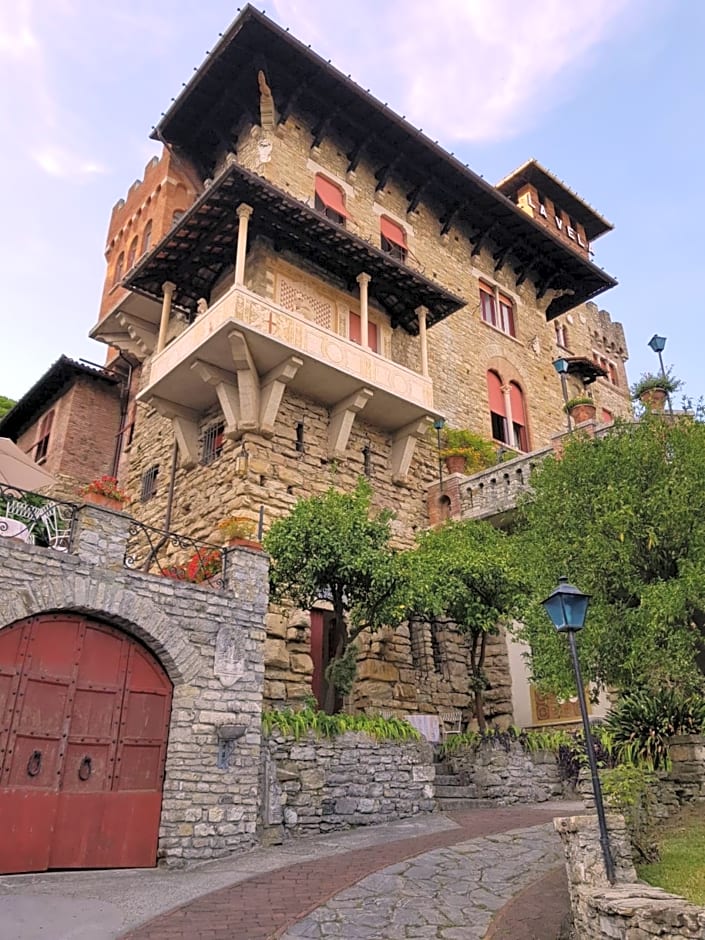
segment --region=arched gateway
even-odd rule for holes
[[[78,614],[52,613],[31,617],[0,630],[0,821],[0,874],[73,868],[149,867],[155,865],[172,691],[172,684],[159,662],[139,641],[124,632]]]

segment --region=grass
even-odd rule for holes
[[[695,904],[705,907],[705,809],[701,808],[683,813],[668,823],[658,836],[661,861],[639,867],[638,872],[640,878],[652,885],[661,887],[669,892],[683,897]]]

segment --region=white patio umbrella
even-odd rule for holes
[[[39,490],[55,483],[54,477],[34,462],[30,456],[26,454],[10,439],[0,437],[0,484],[8,485],[31,491]]]

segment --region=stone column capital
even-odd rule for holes
[[[239,219],[249,219],[252,215],[254,211],[252,207],[245,203],[241,203],[237,208],[236,212]]]
[[[171,297],[176,289],[176,284],[170,281],[165,281],[162,285],[163,295]]]
[[[361,272],[356,279],[357,283],[359,284],[361,288],[368,285],[372,279],[370,275],[365,272]]]

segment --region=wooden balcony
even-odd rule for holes
[[[200,416],[218,403],[225,417],[226,436],[237,438],[249,431],[271,436],[285,388],[330,408],[329,449],[332,456],[343,456],[355,416],[364,410],[364,420],[392,434],[392,467],[395,478],[405,479],[415,443],[438,413],[433,407],[432,381],[343,337],[238,285],[204,312],[151,361],[148,383],[138,397],[174,421],[184,464],[196,462]]]

